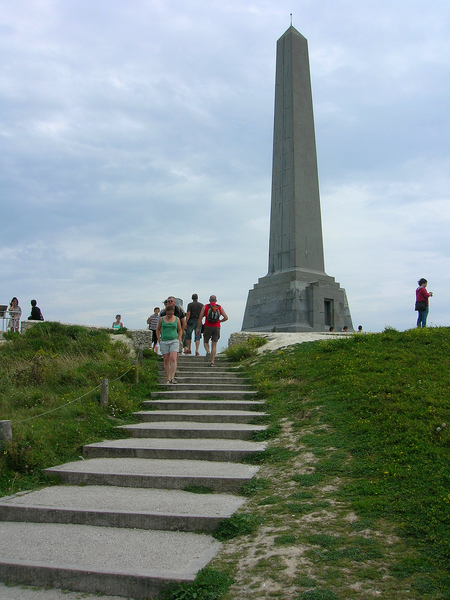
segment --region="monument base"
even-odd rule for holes
[[[242,328],[242,331],[268,332],[272,331],[287,332],[329,331],[330,327],[334,327],[336,331],[340,331],[346,325],[351,332],[353,327],[348,303],[345,290],[334,279],[323,272],[319,272],[296,269],[291,269],[267,275],[260,279],[249,292]]]

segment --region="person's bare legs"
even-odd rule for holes
[[[171,378],[170,375],[170,371],[169,367],[170,361],[170,354],[172,353],[167,353],[163,355],[164,366],[164,370],[166,375],[167,383],[169,383]]]
[[[174,379],[177,367],[177,362],[178,354],[175,350],[175,352],[170,352],[169,357],[169,380],[171,383]]]
[[[214,362],[216,354],[217,346],[217,342],[211,341],[211,365],[214,365]]]
[[[195,343],[196,351],[196,355],[200,354],[199,353],[200,340],[196,340]]]

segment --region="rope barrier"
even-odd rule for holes
[[[15,425],[29,421],[51,413],[70,405],[80,400],[94,391],[100,388],[101,384],[99,385],[77,398],[65,404],[35,416],[19,421],[11,423]],[[120,376],[110,382],[112,383],[119,380],[123,377],[130,371],[132,370],[135,365],[132,365],[127,371]]]

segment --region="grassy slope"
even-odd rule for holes
[[[156,380],[156,363],[152,355],[139,370],[139,385],[135,385],[135,371],[128,349],[121,342],[113,343],[107,330],[94,330],[48,322],[29,329],[25,334],[6,334],[7,341],[0,346],[0,419],[12,421],[13,441],[5,446],[0,456],[0,496],[48,483],[48,478],[43,472],[44,468],[77,459],[82,452],[83,444],[125,436],[116,426],[132,420],[131,413],[139,408],[143,397],[149,393]],[[99,406],[100,392],[98,388],[102,378],[109,378],[109,404],[106,410]],[[56,408],[54,412],[33,418]],[[86,393],[84,398],[72,402]]]
[[[447,369],[450,358],[450,331],[447,327],[399,332],[390,329],[380,334],[352,336],[346,339],[303,344],[247,360],[244,368],[267,401],[273,425],[284,421],[291,424],[291,437],[274,439],[270,450],[258,459],[270,477],[259,490],[256,480],[252,510],[262,515],[268,531],[279,526],[281,535],[267,539],[259,551],[266,578],[276,578],[277,569],[284,571],[284,598],[337,598],[360,597],[360,580],[371,576],[371,588],[381,590],[382,597],[450,598],[448,563],[450,556],[450,436],[449,432],[450,380]],[[303,565],[292,580],[273,549],[283,544],[300,547],[308,549],[302,555]],[[339,509],[350,506],[359,519],[352,526],[343,519],[339,530]],[[237,554],[255,550],[258,541],[255,535],[246,549],[242,546]],[[317,515],[317,521],[291,518],[296,513]],[[382,546],[390,534],[396,534],[401,540],[395,551],[392,540]],[[255,589],[255,596],[246,590],[245,597],[273,597]],[[240,559],[236,558],[227,565],[233,571]],[[325,510],[334,512],[333,521],[327,521]],[[304,469],[298,469],[299,457],[303,460]],[[300,595],[288,595],[289,590],[296,590]],[[292,495],[293,481],[298,485]],[[364,534],[355,538],[359,529]],[[253,587],[248,577],[247,588]]]
[[[277,597],[307,600],[372,597],[375,589],[384,598],[450,598],[448,563],[450,548],[450,491],[448,471],[450,438],[447,426],[449,402],[449,328],[440,328],[353,336],[348,339],[304,344],[250,359],[244,367],[267,402],[275,435],[268,452],[254,458],[271,477],[256,480],[245,492],[252,496],[247,508],[261,517],[271,539],[252,534],[231,542],[226,552],[220,555],[215,567],[251,584],[225,594],[225,598],[256,598]],[[113,379],[127,371],[130,361],[121,345],[111,345],[106,332],[99,334],[76,328],[62,331],[57,324],[45,324],[43,330],[16,337],[0,348],[0,418],[13,420],[14,441],[0,458],[0,493],[9,493],[44,483],[42,468],[78,457],[83,443],[119,435],[114,426],[123,422],[155,383],[154,362],[142,370],[140,386],[121,380],[113,385],[111,408],[106,413],[98,406],[98,392],[43,418],[23,423],[17,422],[71,400],[98,384],[102,377]],[[291,560],[300,546],[297,570],[284,568],[281,549]],[[259,560],[252,572],[245,565],[246,557],[253,552]],[[278,576],[281,587],[267,585],[263,593],[260,581],[276,582]],[[390,533],[399,534],[402,541],[384,543]],[[349,505],[357,516],[356,522],[347,520]],[[235,568],[244,559],[244,570]],[[190,594],[172,597],[195,598]],[[233,544],[239,544],[234,557]]]

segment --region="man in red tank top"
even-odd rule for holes
[[[222,307],[217,304],[217,299],[215,295],[211,295],[209,299],[209,304],[205,304],[202,309],[198,320],[197,329],[197,335],[200,332],[203,318],[205,318],[203,337],[207,360],[210,360],[211,366],[214,366],[214,360],[216,355],[217,343],[220,337],[220,324],[228,320],[228,316]],[[209,342],[211,339],[211,353],[210,351]]]

